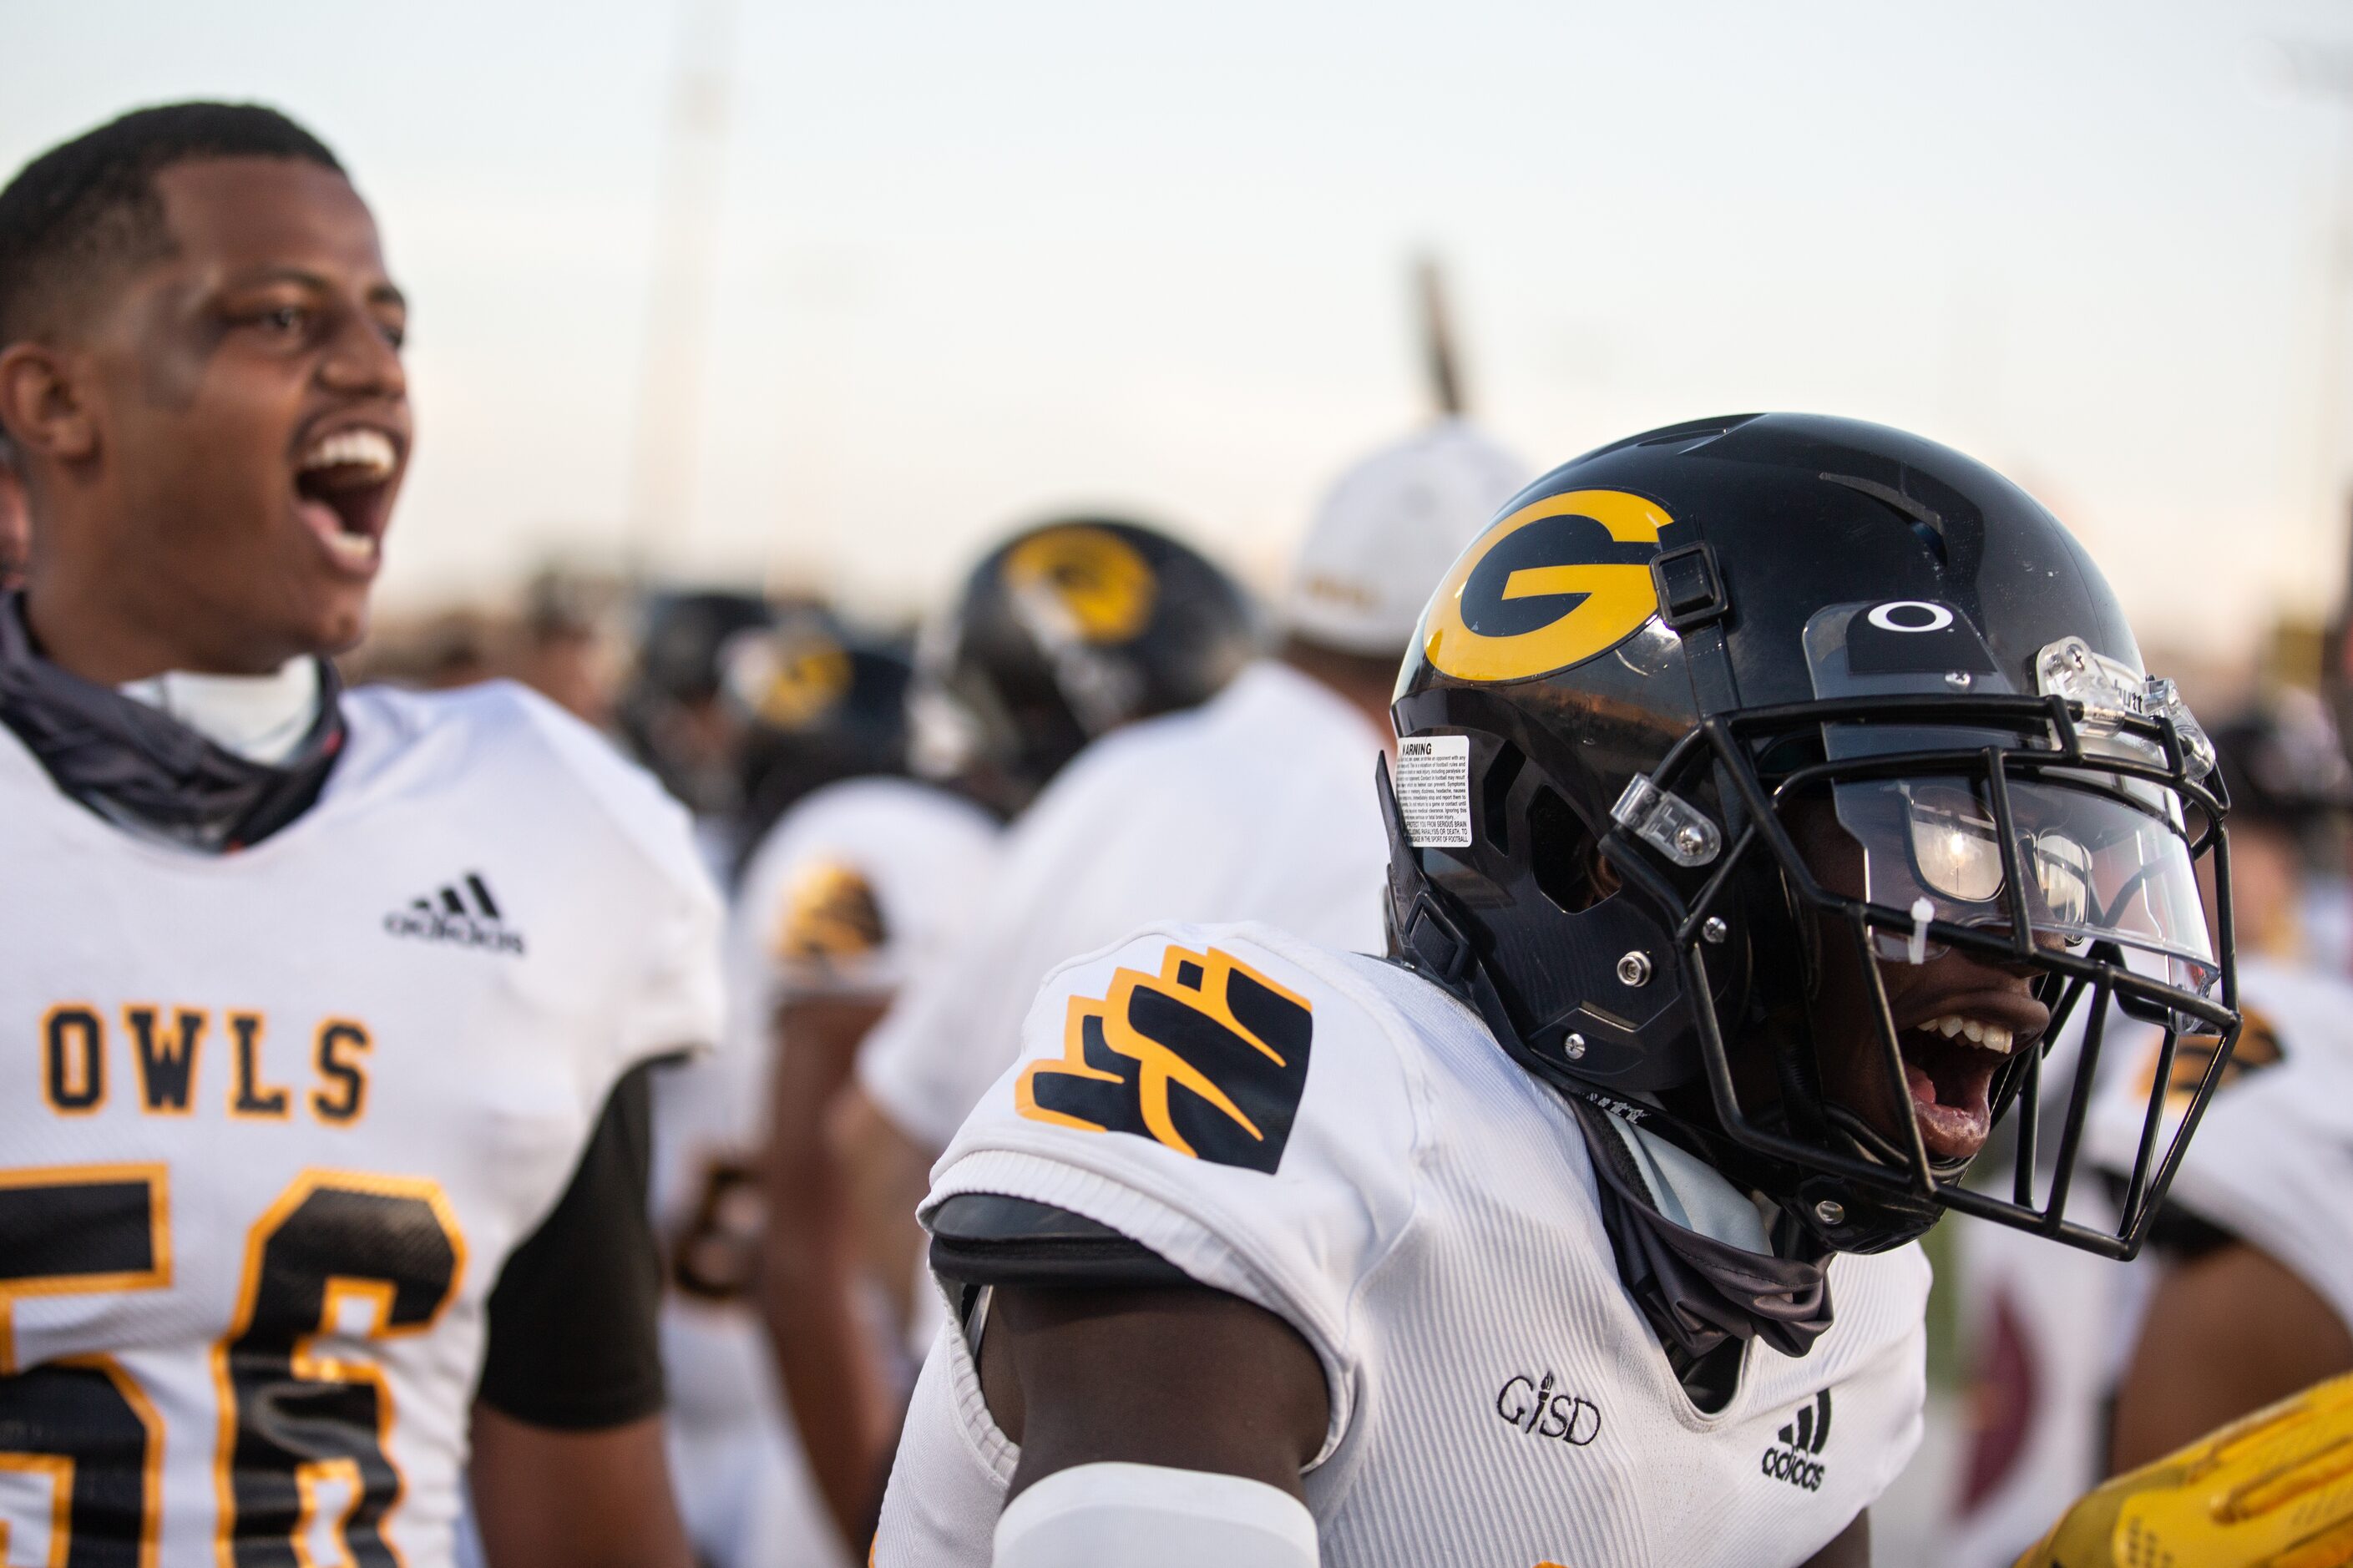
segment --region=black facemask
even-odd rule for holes
[[[332,665],[322,659],[319,714],[310,732],[287,762],[271,766],[237,756],[159,710],[102,685],[76,677],[42,657],[28,630],[21,593],[0,597],[0,720],[27,747],[63,793],[107,820],[206,853],[226,853],[249,847],[292,822],[315,802],[343,747],[345,732],[338,701],[341,687]]]

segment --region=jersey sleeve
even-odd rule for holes
[[[2243,1029],[2168,1192],[2167,1206],[2260,1249],[2296,1274],[2353,1327],[2353,1209],[2342,1195],[2353,1187],[2353,989],[2330,976],[2287,972],[2251,963],[2242,974]],[[2130,1171],[2155,1067],[2153,1043],[2128,1075],[2104,1086],[2087,1135],[2095,1161],[2118,1174]],[[2160,1150],[2211,1055],[2211,1042],[2190,1037],[2178,1048]]]
[[[977,1192],[1025,1199],[1082,1215],[1138,1242],[1200,1284],[1240,1296],[1287,1320],[1318,1352],[1331,1394],[1330,1447],[1347,1427],[1362,1337],[1352,1315],[1358,1286],[1407,1233],[1426,1134],[1426,1104],[1401,1016],[1340,960],[1267,928],[1168,926],[1066,965],[1046,981],[1026,1019],[1019,1059],[987,1091],[942,1158],[923,1211],[927,1219],[953,1195]]]
[[[895,778],[847,781],[816,792],[781,818],[749,861],[733,919],[733,984],[741,994],[758,990],[769,1005],[800,996],[889,996],[930,966],[965,929],[988,884],[997,829],[984,812],[940,790]]]
[[[603,738],[543,700],[516,688],[511,697],[561,769],[585,798],[590,817],[612,842],[605,858],[582,847],[583,879],[596,874],[600,858],[611,870],[593,884],[597,894],[617,900],[611,919],[631,929],[627,955],[611,980],[617,988],[610,1011],[613,1074],[650,1057],[710,1047],[719,1039],[725,1007],[721,952],[723,914],[717,889],[694,841],[690,816],[642,770],[619,755]]]
[[[664,1387],[658,1329],[661,1288],[661,1262],[647,1201],[650,1134],[649,1063],[626,1073],[615,1087],[565,1194],[536,1231],[508,1257],[488,1301],[486,1345],[478,1397],[502,1413],[531,1425],[570,1430],[599,1429],[638,1420],[661,1409]]]

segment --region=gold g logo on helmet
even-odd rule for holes
[[[1000,569],[1008,595],[1020,613],[1050,642],[1107,645],[1129,642],[1149,624],[1158,585],[1151,565],[1135,547],[1109,530],[1083,525],[1047,529],[1019,542],[1008,552]]]
[[[1606,652],[1634,634],[1659,608],[1650,563],[1660,551],[1660,531],[1673,521],[1657,504],[1627,492],[1588,489],[1550,496],[1529,504],[1494,524],[1449,569],[1425,615],[1421,640],[1424,656],[1437,670],[1460,679],[1482,682],[1510,681],[1546,674]]]

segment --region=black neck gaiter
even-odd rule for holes
[[[237,756],[153,707],[68,672],[41,656],[30,635],[20,592],[0,596],[0,721],[24,743],[63,793],[107,820],[206,853],[226,853],[249,847],[292,822],[315,802],[342,749],[345,732],[339,702],[340,682],[331,663],[322,660],[319,716],[300,748],[282,764],[263,764]]]
[[[1831,1324],[1832,1306],[1827,1274],[1828,1253],[1794,1226],[1776,1226],[1776,1242],[1792,1233],[1792,1257],[1762,1257],[1676,1225],[1658,1212],[1632,1157],[1614,1131],[1599,1121],[1609,1113],[1576,1098],[1564,1096],[1579,1121],[1597,1175],[1604,1224],[1611,1238],[1620,1278],[1665,1349],[1679,1379],[1702,1410],[1720,1409],[1735,1390],[1742,1346],[1753,1337],[1788,1357],[1801,1357]]]

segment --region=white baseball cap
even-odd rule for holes
[[[1347,469],[1326,493],[1294,563],[1282,609],[1284,630],[1306,641],[1351,654],[1398,658],[1407,647],[1429,595],[1458,554],[1475,539],[1501,505],[1534,476],[1530,466],[1465,420],[1448,419],[1374,452]]]

